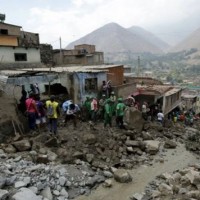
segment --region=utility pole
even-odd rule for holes
[[[64,63],[62,61],[62,48],[61,37],[59,38],[60,46],[60,64]]]
[[[139,77],[140,73],[140,56],[138,56],[138,62],[137,73],[137,77]]]

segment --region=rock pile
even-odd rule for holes
[[[161,199],[164,200],[174,199],[179,200],[189,200],[187,199],[196,200],[194,199],[199,200],[200,198],[200,164],[196,164],[196,165],[186,168],[182,170],[176,171],[173,173],[164,173],[157,177],[157,179],[151,182],[147,187],[145,193],[141,194],[134,194],[134,195],[130,197],[130,199],[135,200],[148,200],[152,199],[157,200]]]
[[[92,188],[100,183],[105,181],[105,177],[103,173],[99,171],[94,171],[89,168],[87,164],[77,159],[77,164],[73,165],[64,165],[42,164],[35,164],[31,161],[25,160],[20,156],[14,157],[7,154],[1,149],[0,154],[1,161],[0,164],[0,199],[25,200],[29,199],[34,200],[66,200],[71,199],[81,194],[88,194]],[[110,172],[111,176],[113,174]]]

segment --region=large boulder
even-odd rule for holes
[[[42,200],[42,198],[33,193],[33,191],[27,188],[21,188],[17,193],[13,195],[11,199],[14,200]]]
[[[132,181],[132,177],[131,176],[126,170],[122,169],[119,169],[115,171],[114,174],[114,179],[118,182],[123,183],[127,183]]]
[[[17,141],[13,143],[13,145],[17,150],[21,152],[22,151],[26,151],[31,149],[31,142],[30,144],[29,140],[24,139],[24,140]]]
[[[140,132],[142,131],[144,123],[144,119],[142,117],[142,113],[133,107],[128,107],[125,112],[124,121],[126,123],[127,123],[129,128],[134,129],[135,129]]]
[[[148,140],[144,141],[144,142],[146,146],[146,151],[153,155],[157,153],[159,151],[160,143],[159,141],[153,140]]]

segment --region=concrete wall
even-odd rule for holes
[[[35,33],[28,32],[22,31],[21,31],[19,39],[19,46],[22,47],[39,47],[39,34]]]
[[[163,99],[163,113],[166,114],[167,114],[179,105],[180,105],[181,101],[181,91],[178,92],[168,96],[164,96]]]
[[[8,31],[8,35],[20,36],[20,31],[21,27],[17,26],[13,26],[9,24],[4,23],[0,23],[0,29],[7,29]]]
[[[123,97],[124,99],[126,98],[136,90],[136,85],[134,84],[123,84],[125,85],[115,86],[113,87],[113,91],[114,90],[117,97]]]
[[[40,50],[36,48],[22,48],[18,47],[14,48],[10,47],[0,47],[0,61],[1,65],[3,63],[39,63],[41,62],[40,55]],[[27,55],[27,61],[15,61],[15,57],[14,54],[17,53],[26,53]]]
[[[130,82],[139,84],[143,84],[142,83],[146,85],[162,85],[164,84],[160,81],[156,79],[154,79],[150,77],[125,77],[127,83],[129,82],[130,84]]]
[[[94,53],[95,51],[95,45],[82,44],[80,45],[76,45],[74,48],[74,49],[79,50],[85,49],[88,53]]]

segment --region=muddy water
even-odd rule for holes
[[[122,184],[118,183],[113,180],[113,186],[110,188],[103,188],[101,185],[88,196],[81,196],[76,199],[77,200],[128,200],[131,195],[135,193],[140,193],[144,191],[145,187],[151,181],[158,175],[165,172],[172,172],[178,169],[182,169],[186,167],[191,164],[198,163],[199,161],[194,155],[187,151],[183,145],[178,145],[176,149],[170,150],[166,150],[168,151],[163,154],[165,154],[164,159],[164,163],[156,162],[154,162],[152,166],[147,166],[143,165],[136,169],[131,170],[129,171],[133,178],[133,182],[126,184]],[[157,160],[158,156],[154,159]]]

